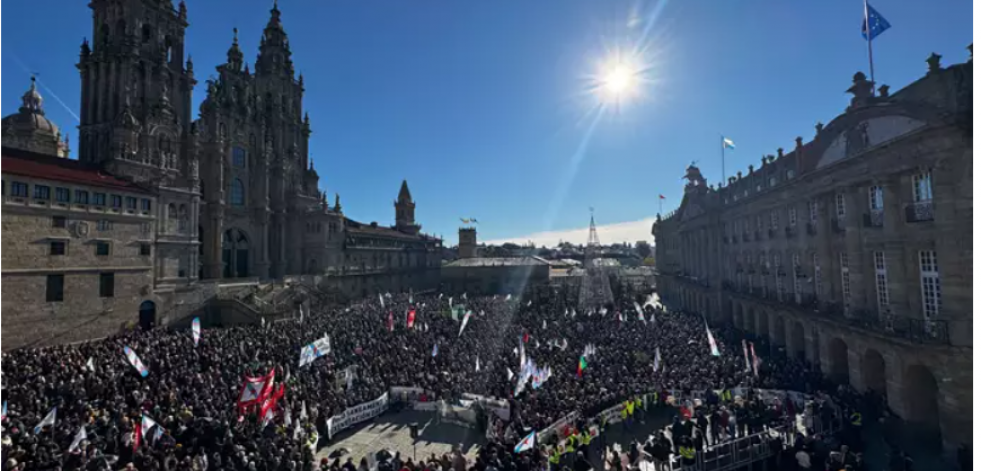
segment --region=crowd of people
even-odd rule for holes
[[[531,452],[514,454],[514,445],[530,431],[541,430],[576,410],[586,419],[623,400],[656,391],[707,392],[741,387],[791,390],[809,393],[832,390],[845,406],[857,408],[861,397],[826,382],[818,371],[799,359],[767,355],[765,342],[758,340],[757,351],[763,359],[757,374],[747,369],[741,343],[745,335],[728,326],[713,328],[720,355],[710,353],[704,319],[693,313],[671,312],[650,303],[636,313],[635,302],[645,303],[646,294],[624,290],[617,304],[587,311],[576,305],[576,294],[565,289],[539,288],[514,297],[431,293],[372,297],[341,308],[315,306],[301,319],[241,327],[204,329],[197,345],[189,329],[132,332],[91,343],[14,351],[3,355],[3,471],[136,469],[142,471],[167,470],[312,471],[318,468],[358,471],[359,465],[317,461],[314,451],[327,440],[327,420],[348,408],[377,398],[393,386],[419,387],[431,392],[437,400],[454,400],[467,392],[509,400],[511,419],[501,425],[473,463],[451,457],[420,462],[384,462],[387,470],[422,471],[442,469],[488,471],[528,471],[549,467],[548,444],[542,444]],[[693,426],[681,425],[671,447],[659,437],[636,446],[655,458],[678,452],[680,433],[702,446],[758,430],[787,415],[788,410],[768,411],[769,404],[749,398],[744,408],[726,409],[727,401],[709,400],[692,417]],[[245,377],[264,376],[271,368],[286,391],[269,425],[254,411],[243,413],[237,406]],[[539,366],[547,365],[552,373],[544,385],[514,394],[521,362],[518,346]],[[303,367],[297,366],[301,348],[325,336],[330,337],[330,353]],[[136,352],[147,369],[145,377],[132,367],[123,353],[124,346]],[[797,442],[813,461],[822,457],[813,436]],[[461,334],[461,319],[449,315],[451,305],[473,313]],[[142,437],[146,417],[156,421],[158,427]],[[586,369],[579,364],[586,346],[593,346]],[[354,380],[347,383],[342,376],[354,366]],[[585,465],[576,459],[567,464],[577,471]],[[408,325],[408,312],[416,311],[411,330]],[[55,411],[54,423],[43,420]],[[860,449],[861,439],[847,444]]]

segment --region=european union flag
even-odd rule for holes
[[[870,40],[869,35],[869,31],[871,31],[871,39],[874,39],[882,33],[891,27],[890,23],[870,5],[866,4],[867,12],[867,22],[863,19],[862,28],[862,35],[863,39]]]

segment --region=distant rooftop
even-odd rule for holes
[[[477,258],[461,259],[445,265],[445,267],[459,268],[478,267],[538,266],[547,266],[548,263],[537,257],[520,257],[518,258]]]

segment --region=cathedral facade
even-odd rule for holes
[[[93,36],[81,45],[78,68],[82,82],[77,162],[68,160],[69,145],[56,126],[44,117],[40,96],[33,83],[19,112],[3,119],[5,204],[14,183],[29,190],[34,183],[19,180],[59,173],[66,166],[94,181],[105,175],[153,197],[132,215],[148,219],[150,233],[140,239],[153,245],[145,267],[150,282],[130,298],[138,306],[154,305],[154,325],[182,317],[206,303],[229,281],[254,283],[310,275],[319,283],[357,297],[377,292],[428,289],[438,284],[442,240],[423,234],[415,219],[415,203],[404,180],[395,203],[395,226],[356,222],[343,214],[338,194],[332,206],[319,188],[319,177],[309,156],[310,120],[303,107],[304,78],[295,74],[289,41],[276,4],[262,33],[258,56],[252,67],[244,59],[236,30],[224,64],[218,66],[216,79],[206,81],[207,95],[194,117],[191,94],[197,83],[192,62],[184,47],[189,14],[183,1],[175,8],[170,0],[92,0]],[[10,262],[5,257],[4,285],[13,284],[11,268],[52,271],[46,260]],[[17,200],[39,218],[50,218],[54,205],[38,197]],[[91,215],[92,201],[68,201],[68,226]],[[29,243],[29,237],[17,238],[18,226],[8,225],[4,211],[4,248],[17,249],[17,243]],[[36,155],[35,161],[15,166],[35,172],[28,175],[7,175],[6,160],[8,153],[21,161]],[[10,309],[36,309],[36,304],[22,303]],[[125,306],[123,312],[143,311],[143,307]]]

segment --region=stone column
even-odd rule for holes
[[[905,251],[905,239],[900,235],[905,233],[905,204],[903,196],[901,179],[897,177],[890,179],[882,184],[884,207],[883,212],[884,222],[882,230],[888,237],[882,249],[885,258],[890,305],[890,309],[893,314],[900,317],[908,317],[911,313],[909,300],[906,291],[917,285],[909,285],[907,281],[910,268]]]
[[[209,217],[205,231],[205,274],[207,278],[219,280],[223,277],[222,246],[223,216],[221,207],[214,205],[209,205],[208,209]]]
[[[871,254],[863,250],[862,235],[863,217],[867,204],[859,188],[849,188],[840,190],[845,193],[846,209],[846,222],[845,245],[848,255],[851,298],[851,311],[868,308],[866,274],[870,273],[871,259]]]

